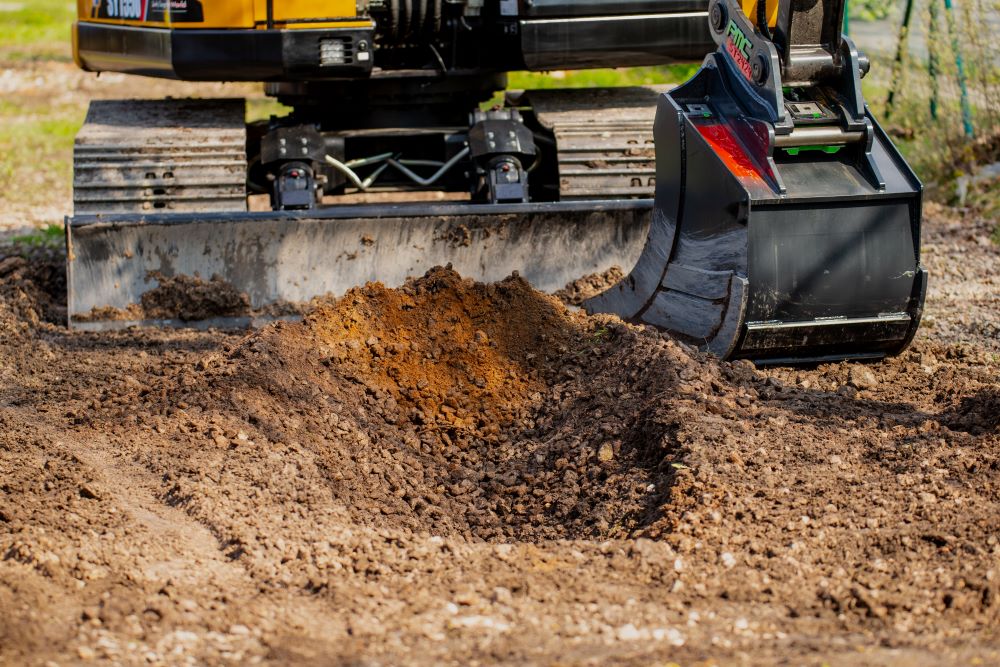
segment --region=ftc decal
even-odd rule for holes
[[[729,26],[727,32],[726,48],[741,71],[748,80],[753,80],[753,71],[750,59],[754,48],[752,43],[734,21],[730,20]]]

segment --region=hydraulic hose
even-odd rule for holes
[[[767,13],[767,0],[757,0],[757,21],[758,29],[765,38],[769,40],[772,40]]]
[[[470,152],[470,148],[466,147],[454,156],[447,162],[434,174],[428,178],[422,178],[399,161],[392,159],[387,160],[387,164],[392,166],[419,185],[424,186],[431,185],[438,180],[456,164],[467,156]]]
[[[406,160],[393,158],[391,152],[344,163],[329,155],[325,156],[325,161],[347,177],[352,184],[361,191],[366,191],[390,165],[419,186],[428,186],[434,184],[455,165],[470,154],[470,147],[466,147],[445,163],[427,160]],[[406,166],[435,166],[440,168],[434,174],[424,179]],[[355,167],[366,166],[383,162],[368,178],[363,179],[354,171]]]

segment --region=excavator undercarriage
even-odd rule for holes
[[[70,326],[97,330],[132,325],[241,326],[294,315],[312,298],[377,280],[393,286],[440,263],[478,280],[496,280],[517,271],[539,289],[554,292],[577,278],[618,267],[629,274],[622,283],[585,303],[584,308],[652,325],[724,357],[779,362],[882,357],[905,348],[919,321],[927,277],[919,265],[920,184],[866,109],[859,86],[869,64],[840,32],[843,1],[817,2],[807,11],[792,3],[640,1],[386,0],[344,4],[341,19],[318,14],[290,18],[281,3],[230,2],[244,8],[243,26],[199,3],[185,3],[185,14],[157,14],[143,4],[139,19],[108,16],[113,0],[103,0],[77,24],[77,56],[84,68],[201,80],[260,80],[292,113],[248,124],[243,100],[162,100],[94,101],[75,146],[74,216],[68,219]],[[671,91],[657,87],[507,91],[505,71],[652,64],[698,58],[717,45],[693,80]],[[190,319],[143,311],[144,296],[179,275],[220,282],[246,295],[248,308]]]

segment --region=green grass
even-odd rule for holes
[[[49,224],[32,233],[23,235],[15,236],[11,238],[12,243],[35,247],[60,247],[64,240],[64,226],[60,224]]]
[[[690,78],[697,71],[699,64],[675,64],[673,65],[627,68],[579,70],[548,72],[513,72],[508,75],[508,89],[515,90],[566,88],[605,88],[630,86],[679,84]],[[503,93],[498,93],[481,107],[486,108],[501,104],[503,100]]]
[[[247,121],[252,122],[269,119],[273,116],[282,117],[292,112],[292,108],[285,106],[273,98],[260,96],[247,98]]]
[[[610,330],[606,327],[602,327],[604,326],[598,328],[593,332],[592,337],[595,342],[601,342],[610,334]]]
[[[689,78],[698,69],[698,65],[688,64],[666,66],[568,71],[555,73],[515,72],[509,75],[509,89],[566,88],[605,87],[648,85],[681,83]]]
[[[13,10],[0,10],[0,61],[14,61],[30,59],[39,60],[56,60],[67,61],[71,59],[71,26],[76,16],[76,4],[66,0],[20,0],[13,2],[7,1],[7,5],[21,6]]]
[[[64,191],[69,188],[72,180],[72,150],[75,136],[85,116],[86,107],[82,105],[66,105],[23,104],[7,100],[0,102],[0,192],[5,203],[26,204],[45,202],[54,189]]]
[[[891,3],[884,0],[852,0],[849,5],[849,12],[851,20],[868,21],[887,18],[891,10]]]

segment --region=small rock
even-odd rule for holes
[[[736,559],[732,553],[728,552],[723,552],[720,556],[720,560],[723,566],[727,569],[732,569],[737,563]]]
[[[77,649],[77,653],[80,659],[87,661],[92,660],[96,658],[96,651],[89,647],[85,646],[81,646]]]
[[[629,623],[617,629],[616,634],[619,641],[635,641],[641,639],[642,634],[633,624]]]
[[[510,605],[513,601],[513,597],[512,593],[508,588],[502,587],[496,587],[493,591],[491,598],[495,603]]]
[[[612,447],[609,443],[604,443],[599,447],[598,454],[598,459],[602,462],[608,462],[614,459],[614,451]]]
[[[669,643],[677,647],[683,646],[686,640],[683,634],[675,628],[669,628],[667,632],[666,638]]]
[[[199,607],[197,603],[193,600],[189,599],[183,599],[178,602],[178,606],[185,612],[192,612],[197,611]]]
[[[662,641],[666,641],[672,645],[678,647],[683,646],[685,642],[685,638],[683,634],[675,628],[657,628],[652,631],[653,640]],[[678,663],[667,663],[667,666],[675,665]]]
[[[479,597],[474,593],[470,591],[463,591],[456,594],[454,602],[462,606],[473,606],[479,601]]]
[[[872,370],[860,364],[854,364],[849,371],[849,384],[859,390],[872,389],[878,386],[878,379]]]
[[[858,391],[855,387],[848,385],[842,385],[835,391],[838,395],[848,399],[852,399],[856,398]]]

